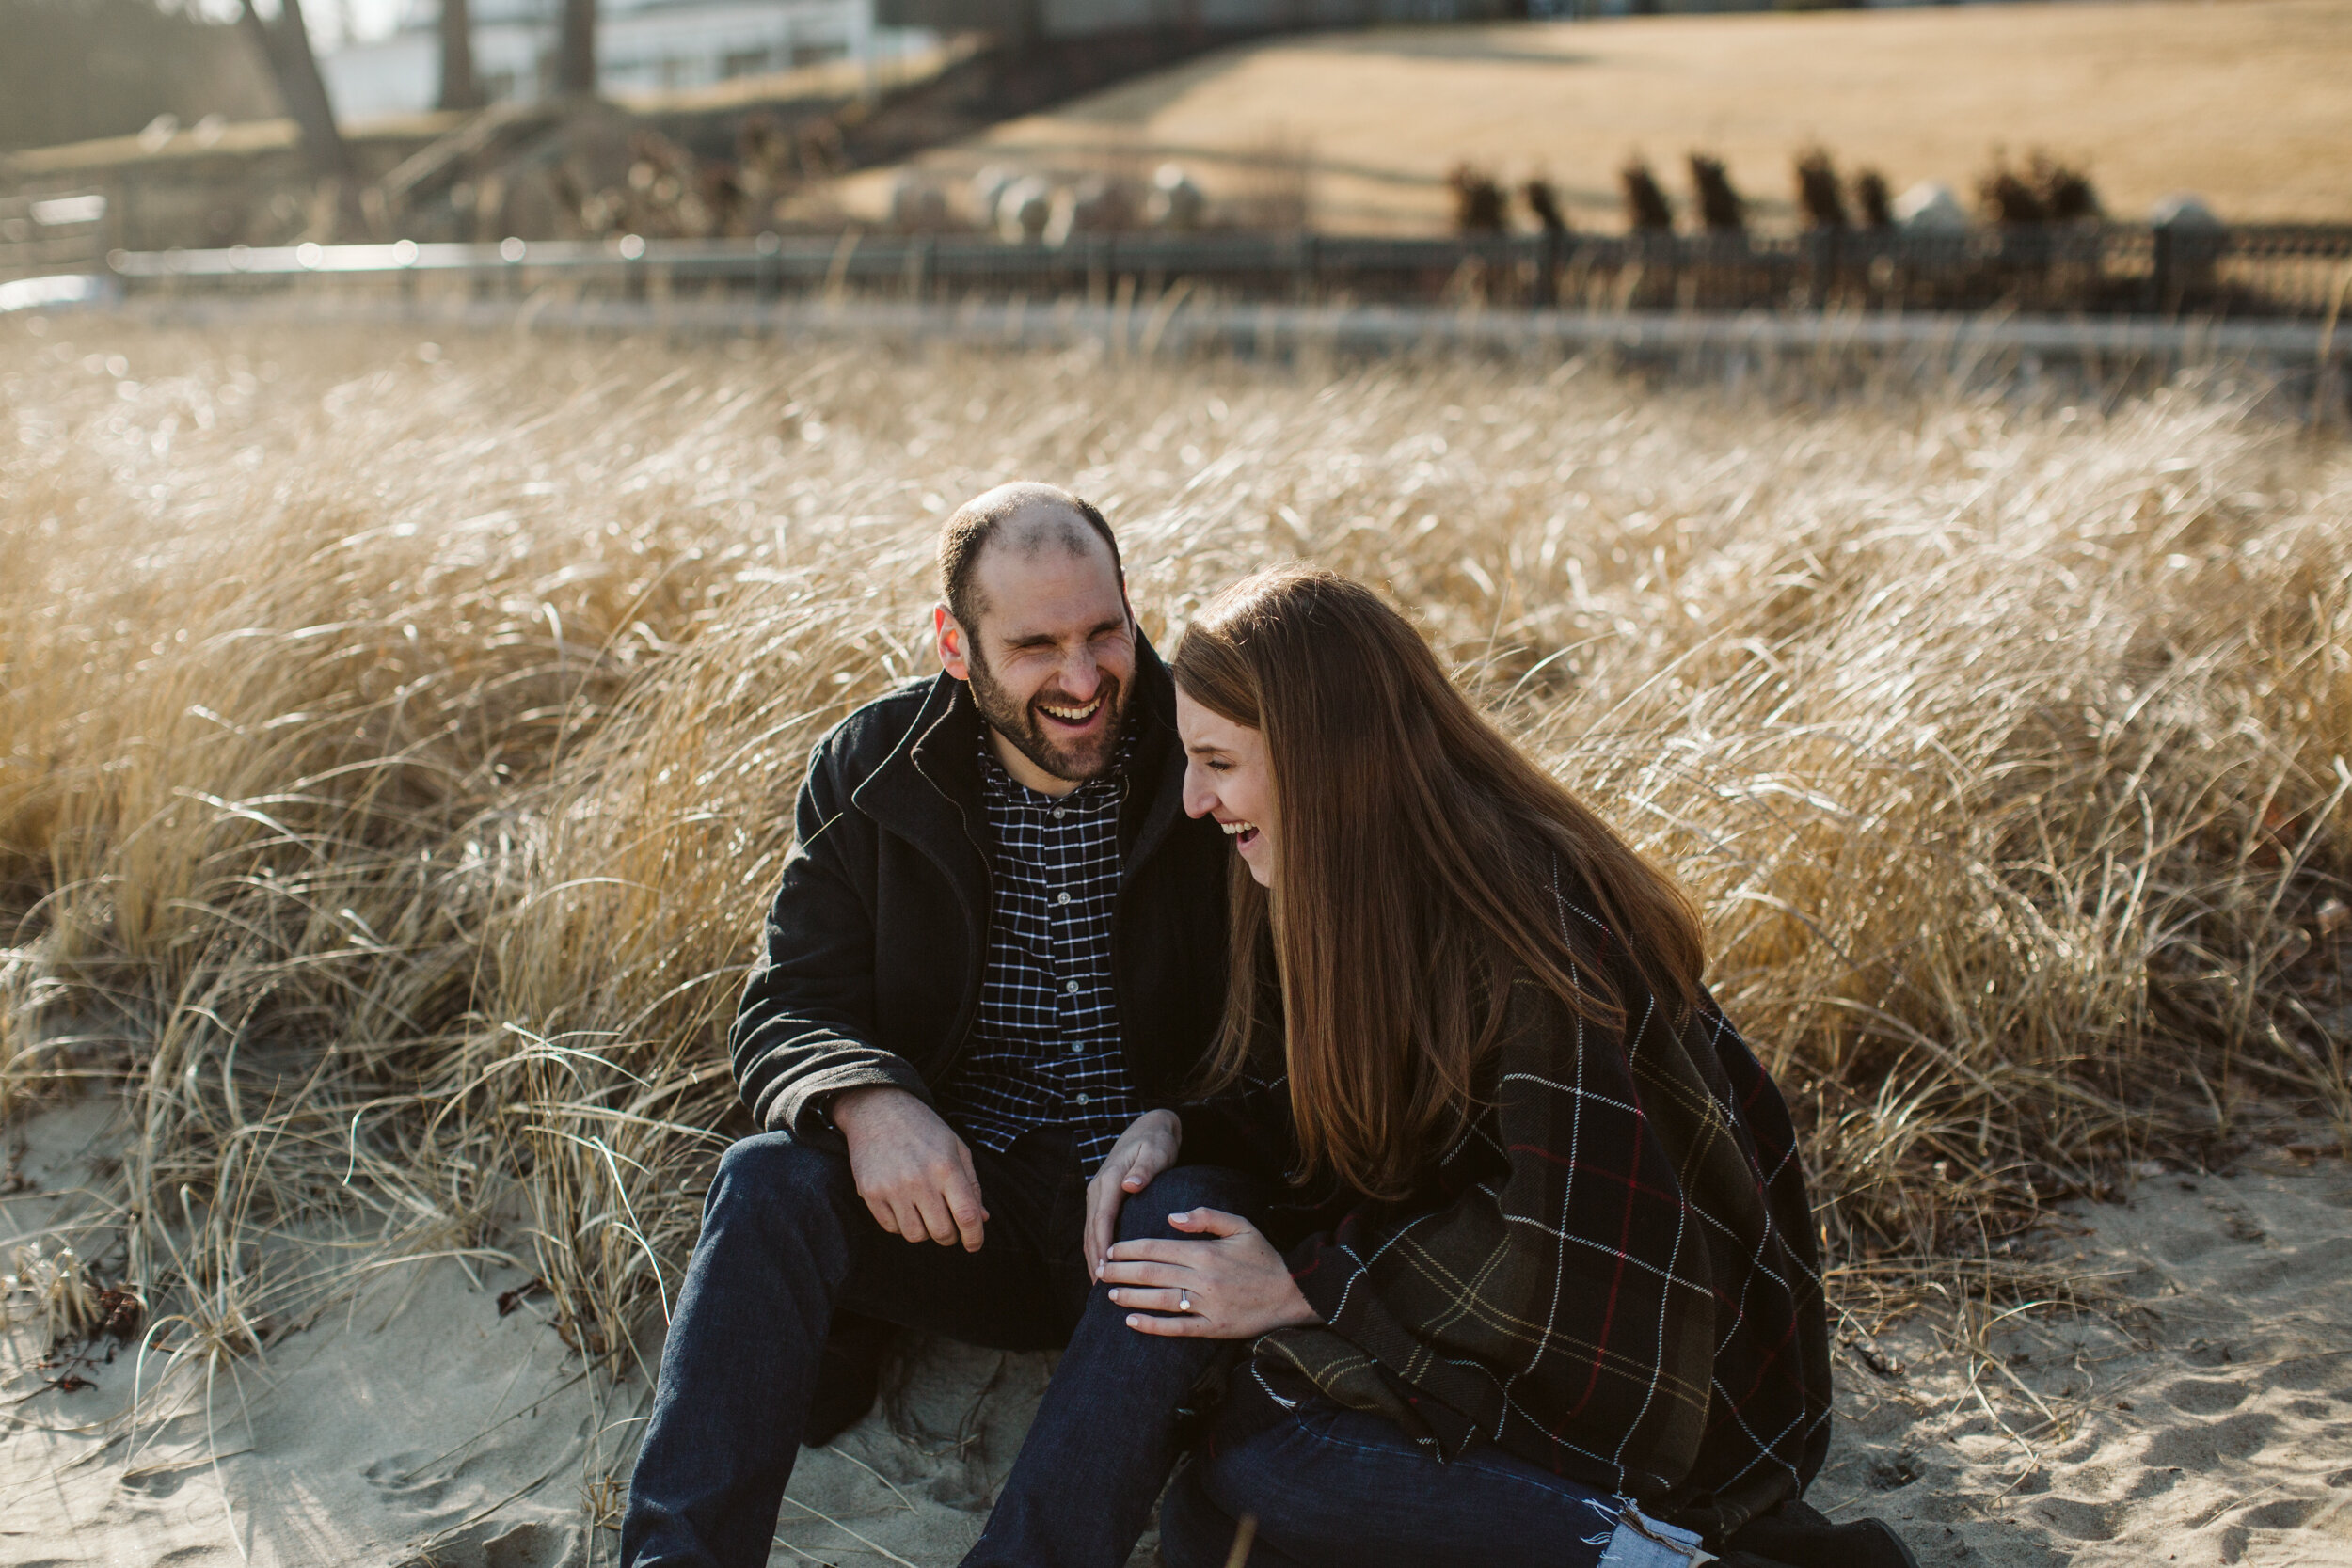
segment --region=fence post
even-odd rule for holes
[[[773,231],[763,231],[755,241],[755,296],[761,304],[772,304],[781,297],[782,290],[781,237]]]
[[[2160,223],[2152,230],[2152,257],[2149,309],[2152,314],[2166,315],[2170,313],[2174,294],[2176,267],[2173,226]]]

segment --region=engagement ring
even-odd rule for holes
[[[1192,1311],[1192,1307],[1188,1291],[1180,1291],[1179,1311],[1188,1313]]]

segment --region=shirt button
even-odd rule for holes
[[[1057,806],[1051,809],[1050,816],[1053,819],[1059,820],[1065,816],[1065,808]]]
[[[1089,1098],[1086,1093],[1079,1093],[1074,1098],[1074,1102],[1079,1105],[1085,1105],[1089,1103]]]
[[[1070,1048],[1073,1053],[1082,1053],[1085,1049],[1083,1042],[1072,1044]]]
[[[1076,993],[1079,989],[1079,983],[1073,979],[1066,982],[1065,987],[1065,992],[1073,994]]]
[[[1071,895],[1066,892],[1057,895],[1057,903],[1060,905],[1068,905],[1071,901]]]

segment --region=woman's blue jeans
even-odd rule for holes
[[[1477,1449],[1447,1464],[1423,1451],[1391,1420],[1314,1398],[1279,1412],[1244,1367],[1232,1379],[1233,1396],[1211,1443],[1179,1476],[1161,1507],[1161,1550],[1168,1568],[1223,1568],[1244,1515],[1256,1520],[1250,1568],[1685,1568],[1699,1538],[1628,1513],[1629,1505],[1490,1449]]]
[[[772,1132],[731,1146],[706,1201],[703,1228],[678,1296],[623,1524],[621,1561],[633,1568],[754,1568],[765,1562],[814,1393],[819,1356],[836,1308],[1002,1349],[1067,1347],[967,1568],[1118,1568],[1125,1562],[1177,1456],[1177,1412],[1195,1385],[1232,1351],[1224,1341],[1138,1334],[1087,1275],[1081,1243],[1084,1186],[1066,1130],[1029,1133],[1006,1153],[972,1150],[990,1220],[980,1252],[901,1240],[881,1230],[856,1194],[846,1157]],[[1258,1217],[1257,1183],[1221,1167],[1178,1166],[1122,1205],[1120,1239],[1174,1237],[1167,1215],[1201,1206]]]

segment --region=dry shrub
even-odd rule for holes
[[[160,1348],[214,1357],[260,1344],[338,1276],[287,1270],[262,1240],[326,1227],[352,1249],[531,1251],[574,1345],[609,1365],[673,1295],[715,1152],[739,1129],[721,1039],[782,856],[808,745],[848,708],[922,671],[931,531],[956,499],[1014,474],[1072,483],[1119,522],[1146,626],[1165,643],[1201,597],[1254,566],[1303,555],[1386,584],[1517,736],[1692,884],[1712,925],[1715,985],[1797,1101],[1842,1291],[1985,1249],[2050,1194],[2095,1188],[2121,1159],[2226,1143],[2272,1103],[2351,1119],[2332,973],[2347,937],[2313,914],[2352,865],[2352,475],[2341,446],[2267,425],[2227,396],[2191,390],[2038,411],[1942,392],[1830,409],[1635,389],[1598,372],[1432,361],[1338,372],[1059,356],[668,347],[481,337],[441,352],[373,336],[285,333],[238,344],[87,320],[0,332],[0,520],[12,567],[0,591],[0,874],[12,927],[0,971],[0,1090],[18,1105],[85,1073],[119,1085],[134,1127],[119,1232]]]
[[[1745,204],[1729,180],[1726,166],[1721,159],[1694,150],[1687,158],[1694,197],[1704,228],[1711,233],[1735,233],[1745,228]]]
[[[1883,230],[1892,228],[1894,221],[1890,187],[1885,176],[1876,168],[1864,168],[1855,174],[1852,181],[1853,202],[1861,226],[1867,229]]]
[[[1976,181],[1979,202],[1988,221],[2011,226],[2047,221],[2047,211],[2031,182],[2009,165],[2005,154],[1996,150],[1993,166]]]
[[[2038,150],[2029,163],[2028,176],[2050,221],[2068,222],[2094,219],[2102,215],[2102,207],[2087,172]]]
[[[1488,170],[1465,163],[1454,166],[1446,178],[1453,199],[1454,231],[1465,234],[1495,234],[1507,229],[1509,194]]]
[[[1674,220],[1671,203],[1645,160],[1637,158],[1629,162],[1620,171],[1620,183],[1626,209],[1628,230],[1634,232],[1668,232],[1673,229]]]
[[[1810,229],[1843,229],[1849,222],[1843,192],[1832,159],[1826,150],[1818,147],[1802,151],[1795,160],[1794,172],[1799,210],[1805,226]]]
[[[2095,190],[2085,172],[2037,149],[2023,172],[2010,168],[2005,157],[1996,150],[1994,165],[1977,182],[1979,201],[1989,220],[2003,224],[2074,222],[2097,218],[2102,211]]]
[[[1523,201],[1544,233],[1553,236],[1563,236],[1569,232],[1570,228],[1555,186],[1549,178],[1537,174],[1525,181],[1521,189]]]

